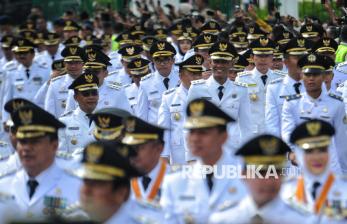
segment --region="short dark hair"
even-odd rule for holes
[[[120,188],[124,187],[128,189],[130,189],[130,180],[128,179],[115,179],[117,180],[113,180],[112,183],[112,190],[115,191],[119,189]]]

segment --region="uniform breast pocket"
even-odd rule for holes
[[[172,145],[179,145],[183,144],[183,134],[182,130],[183,116],[184,112],[182,106],[170,106],[170,111],[171,129],[172,127],[171,133],[171,137],[170,135]]]
[[[222,109],[226,110],[224,111],[226,112],[231,116],[237,119],[238,118],[238,114],[240,105],[240,102],[235,100],[229,100],[224,104]]]
[[[159,108],[159,107],[161,103],[161,99],[160,95],[158,91],[153,91],[155,92],[150,92],[148,98],[148,99],[150,103],[150,107]]]
[[[82,134],[79,126],[68,126],[66,129],[66,135],[67,135],[66,137],[68,138],[69,144],[76,145],[78,144],[81,139],[78,138],[80,138]]]
[[[43,83],[43,81],[41,77],[35,76],[37,77],[33,77],[32,82],[34,85],[41,86]]]
[[[248,87],[248,92],[249,98],[251,102],[251,103],[255,103],[259,101],[260,95],[259,87],[255,86],[253,87]]]
[[[24,89],[24,84],[25,84],[24,80],[16,80],[14,83],[15,88],[18,92],[22,92]]]
[[[66,93],[63,93],[59,92],[58,99],[58,103],[60,107],[64,109],[66,106],[66,100],[68,95],[67,94],[67,90]]]

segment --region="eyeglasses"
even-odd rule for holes
[[[98,96],[98,90],[94,89],[90,89],[92,90],[79,91],[83,97],[96,96]]]

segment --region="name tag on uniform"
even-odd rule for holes
[[[211,97],[201,97],[201,99],[211,100],[213,98]]]
[[[307,120],[311,120],[311,118],[309,117],[300,117],[300,119]]]
[[[182,195],[178,198],[181,200],[188,201],[195,200],[195,196],[193,195]]]
[[[58,92],[64,94],[68,93],[68,91],[66,90],[62,90]]]
[[[323,118],[328,119],[331,117],[329,116],[327,116],[322,115],[319,117]]]
[[[68,130],[79,130],[79,127],[68,127]]]
[[[157,91],[153,91],[149,93],[151,95],[159,92]]]
[[[33,81],[36,82],[41,82],[42,80],[42,78],[40,77],[33,77]]]
[[[15,80],[16,82],[25,81],[23,79],[17,79]]]
[[[285,98],[289,96],[286,95],[282,95],[284,96],[278,96],[281,98]]]
[[[173,104],[170,106],[174,107],[181,106],[181,104]]]
[[[134,97],[131,97],[127,99],[132,100],[136,98]]]

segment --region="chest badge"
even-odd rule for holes
[[[76,145],[77,144],[77,140],[76,137],[72,137],[70,142],[71,142],[72,145]]]
[[[176,112],[176,114],[175,112],[173,116],[176,121],[179,121],[181,118],[181,116],[179,112]]]
[[[254,93],[253,93],[251,94],[250,95],[250,100],[254,102],[258,100],[258,96]]]

